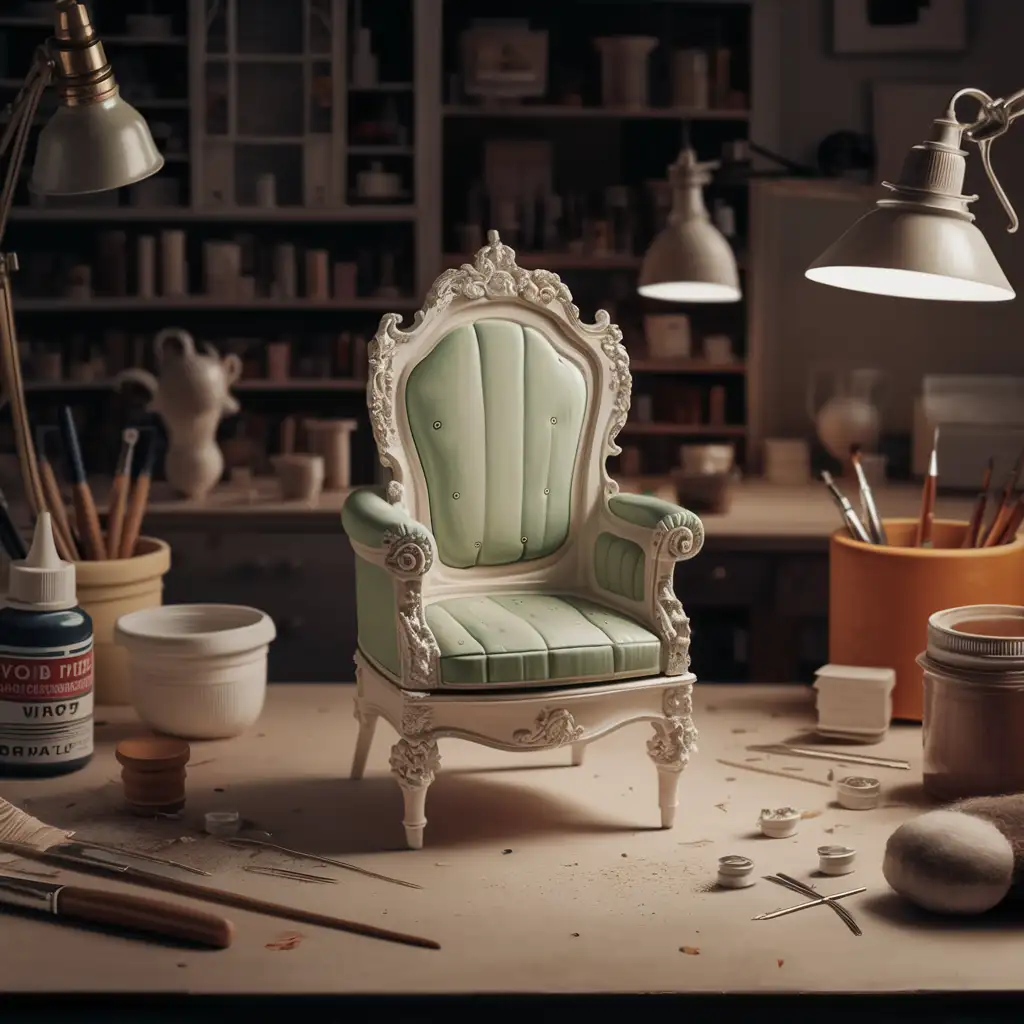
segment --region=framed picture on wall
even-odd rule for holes
[[[844,55],[928,53],[947,53],[964,51],[967,46],[967,0],[832,0],[832,44],[834,53]]]

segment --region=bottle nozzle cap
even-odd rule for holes
[[[7,604],[15,608],[40,611],[69,609],[77,606],[75,565],[61,559],[54,543],[50,512],[42,511],[37,518],[31,547],[25,559],[11,562]]]

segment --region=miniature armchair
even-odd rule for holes
[[[630,407],[631,376],[620,332],[603,310],[587,325],[557,274],[518,268],[513,251],[493,231],[473,262],[440,275],[408,331],[397,314],[385,315],[370,348],[368,403],[376,446],[392,479],[384,486],[353,491],[341,516],[356,557],[358,635],[356,716],[360,726],[351,775],[362,777],[378,718],[385,718],[398,734],[389,763],[404,795],[404,827],[409,847],[423,846],[426,793],[440,765],[438,739],[455,736],[507,751],[533,751],[569,746],[573,765],[582,764],[585,745],[633,721],[649,720],[655,731],[646,748],[657,769],[662,827],[673,826],[680,776],[695,748],[689,622],[673,589],[675,563],[696,555],[703,543],[703,524],[688,510],[649,496],[621,494],[605,468]]]

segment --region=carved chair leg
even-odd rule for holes
[[[583,764],[584,760],[586,744],[582,743],[574,743],[571,747],[571,764],[574,766],[579,766]]]
[[[350,778],[355,780],[362,779],[375,732],[378,716],[373,713],[361,713],[357,706],[355,717],[359,723],[359,731],[351,768]]]
[[[686,731],[683,720],[672,718],[653,720],[655,736],[647,742],[647,750],[658,771],[659,793],[659,803],[661,814],[661,828],[673,828],[678,801],[678,788],[682,772],[688,762],[689,754]]]
[[[408,739],[403,737],[392,748],[390,764],[393,773],[403,793],[404,803],[404,825],[407,844],[411,849],[422,849],[423,837],[426,824],[425,807],[427,791],[440,765],[440,758],[436,741],[430,738]]]

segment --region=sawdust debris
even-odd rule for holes
[[[194,763],[190,762],[188,765],[189,769],[207,765],[213,763],[218,759],[215,758],[210,758]]]
[[[730,733],[739,735],[740,734],[745,734],[752,730],[741,727],[737,727],[732,729]]]
[[[764,759],[760,757],[749,757],[744,759],[747,763],[754,762],[758,762]]]
[[[792,772],[800,772],[804,771],[804,768],[800,766],[793,766],[787,765],[782,768],[783,771]]]
[[[265,944],[266,949],[274,951],[285,951],[294,950],[302,941],[304,937],[302,933],[296,932],[283,932],[272,942]]]
[[[712,705],[708,705],[705,707],[705,711],[710,712],[716,712],[719,710],[718,706]]]
[[[686,846],[692,846],[696,847],[708,845],[714,841],[707,839],[699,839],[692,841],[681,842],[677,845]]]
[[[691,946],[686,945],[679,947],[679,951],[687,955],[691,955],[695,956],[700,954],[700,948],[696,946]]]
[[[578,932],[574,932],[570,933],[571,937],[580,937],[580,933]]]
[[[723,812],[727,813],[727,804],[723,802],[724,803],[719,803],[714,805],[715,807]]]
[[[824,812],[820,810],[805,810],[801,812],[801,819],[806,820],[818,817]]]
[[[514,849],[510,848],[506,848],[502,850],[502,854],[505,855],[512,854]]]
[[[777,959],[777,965],[779,968],[783,967],[785,960],[780,958],[781,959]]]
[[[736,777],[725,777],[724,781],[729,782],[734,782],[736,781]]]

